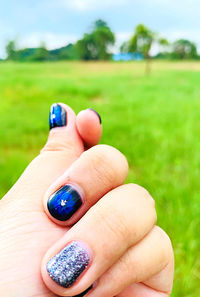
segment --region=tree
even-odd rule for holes
[[[49,52],[46,48],[45,43],[42,42],[40,47],[36,49],[36,50],[33,56],[29,58],[33,61],[47,61],[49,58]]]
[[[160,46],[160,53],[162,53],[166,52],[167,48],[168,50],[169,45],[170,45],[168,40],[167,39],[162,37],[163,38],[159,38],[158,41],[158,42]]]
[[[92,34],[88,34],[86,33],[83,38],[79,40],[76,44],[77,51],[80,58],[80,59],[85,60],[93,60],[97,59],[97,53],[96,46],[94,42],[94,38],[93,38]]]
[[[150,61],[151,59],[150,52],[154,43],[161,44],[161,43],[166,45],[167,44],[167,40],[163,38],[160,38],[146,26],[142,24],[139,24],[136,28],[134,34],[131,39],[129,43],[129,52],[136,53],[141,53],[146,61],[146,74],[150,74]]]
[[[179,59],[196,59],[198,56],[197,52],[197,48],[195,44],[192,42],[188,40],[182,39],[175,41],[172,46],[172,58]]]
[[[129,51],[129,41],[126,41],[122,43],[120,47],[120,53],[128,53]]]
[[[16,52],[17,60],[22,62],[26,61],[30,61],[34,60],[31,58],[34,57],[36,53],[37,49],[38,48],[23,48],[25,49],[21,49]]]
[[[109,27],[105,21],[101,20],[100,20],[95,21],[95,22],[91,33],[86,33],[82,39],[77,42],[77,48],[81,59],[86,60],[105,60],[109,59],[110,55],[108,49],[109,51],[109,46],[113,45],[115,41],[115,37],[114,34]]]
[[[15,42],[14,40],[10,40],[6,45],[6,49],[7,57],[8,60],[15,60],[16,58],[16,47]]]
[[[164,47],[169,46],[169,41],[165,38],[161,37],[163,38],[159,38],[159,44]]]
[[[67,46],[60,50],[60,53],[58,53],[57,58],[59,60],[76,60],[78,59],[78,55],[76,49],[74,45],[70,43],[70,44],[67,45]]]
[[[129,46],[129,51],[133,53],[138,53],[138,52],[142,54],[146,60],[146,73],[148,74],[150,71],[150,66],[149,62],[150,58],[150,52],[154,38],[154,34],[149,28],[142,24],[139,24],[136,28],[133,36],[130,41]]]
[[[70,43],[69,44],[63,47],[55,49],[49,51],[49,58],[51,61],[64,60],[77,60],[78,58],[78,54],[76,49],[74,45]]]
[[[154,58],[163,59],[169,59],[170,55],[170,50],[169,52],[170,47],[170,44],[168,40],[162,37],[158,39],[159,49],[159,51]]]
[[[107,23],[103,20],[101,19],[99,19],[95,21],[94,24],[95,29],[103,27],[108,27]]]
[[[93,34],[94,43],[96,47],[97,53],[97,59],[101,60],[105,60],[109,59],[110,55],[108,51],[109,46],[113,45],[115,42],[115,37],[113,33],[108,26],[102,26],[100,27],[96,27],[95,31],[94,29],[92,36]]]

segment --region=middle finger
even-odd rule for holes
[[[104,195],[109,191],[117,186],[122,185],[127,176],[128,170],[128,165],[125,157],[116,149],[107,145],[97,145],[82,154],[72,165],[49,189],[45,195],[44,200],[44,207],[47,214],[55,223],[62,225],[72,225],[82,217],[84,213]]]
[[[92,207],[82,219],[67,232],[63,238],[48,251],[43,261],[42,270],[43,278],[48,288],[58,295],[67,296],[72,296],[84,291],[89,287],[110,267],[125,253],[128,248],[141,240],[152,228],[156,220],[156,214],[153,200],[150,196],[147,191],[140,187],[132,184],[117,187],[107,194]]]

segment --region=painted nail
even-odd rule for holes
[[[100,123],[101,125],[102,121],[100,114],[95,110],[96,109],[91,108],[88,109],[91,110],[98,116]]]
[[[78,295],[74,296],[71,297],[82,297],[86,295],[93,287],[93,284],[92,286],[82,293]]]
[[[73,185],[67,184],[61,188],[49,197],[47,204],[47,207],[51,215],[56,219],[62,221],[66,221],[70,219],[78,209],[82,206],[83,202],[80,195]]]
[[[57,127],[59,127],[66,126],[67,122],[67,115],[65,110],[61,105],[57,104],[53,104],[50,109],[49,119],[49,123],[50,129]]]
[[[47,271],[52,280],[56,282],[59,285],[63,287],[68,288],[72,286],[83,272],[88,266],[90,261],[90,258],[88,252],[84,246],[79,242],[75,241],[74,241],[69,244],[47,263]]]

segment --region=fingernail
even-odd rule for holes
[[[68,288],[72,286],[88,266],[90,261],[90,257],[88,252],[84,246],[80,242],[74,241],[69,244],[47,263],[47,271],[52,280],[56,282],[59,285],[63,287]]]
[[[93,287],[93,284],[92,286],[82,293],[78,295],[74,296],[71,297],[82,297],[86,295]]]
[[[98,117],[101,125],[102,121],[100,114],[94,109],[93,108],[89,108],[90,111],[91,109],[94,113],[95,111],[95,113]]]
[[[62,221],[66,221],[70,219],[81,206],[82,206],[83,202],[79,193],[76,189],[75,186],[67,184],[50,196],[47,202],[47,207],[51,215],[56,219]]]
[[[67,115],[65,110],[61,105],[57,104],[53,104],[50,109],[49,119],[49,123],[50,129],[57,127],[59,127],[66,126],[67,122]]]

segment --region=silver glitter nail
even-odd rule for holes
[[[71,287],[84,270],[88,267],[90,260],[89,255],[86,249],[78,242],[74,241],[75,242],[72,242],[63,249],[54,257],[47,263],[47,271],[49,275],[55,282],[61,286],[66,288]]]

